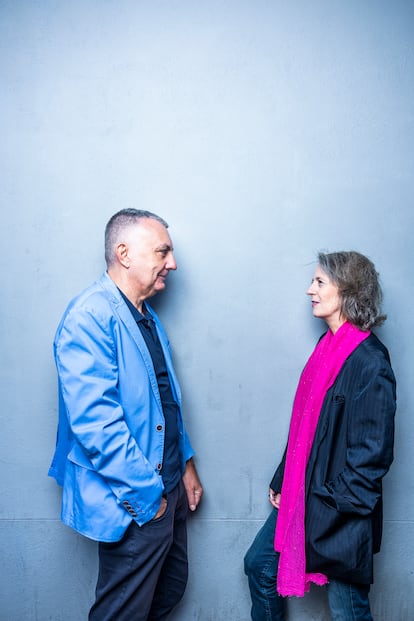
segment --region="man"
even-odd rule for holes
[[[173,368],[168,339],[158,318],[146,300],[165,288],[168,272],[177,268],[166,222],[151,212],[126,209],[115,214],[108,222],[105,232],[105,253],[107,272],[69,304],[58,328],[54,344],[59,383],[60,412],[56,452],[49,473],[63,486],[62,521],[87,537],[99,541],[99,570],[95,601],[89,613],[89,621],[164,621],[183,595],[187,579],[186,517],[188,506],[195,511],[203,492],[192,458],[193,451],[183,425],[180,403],[180,390]]]

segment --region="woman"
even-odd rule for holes
[[[386,348],[370,330],[386,320],[381,311],[382,294],[375,268],[370,260],[356,251],[318,254],[319,262],[307,293],[310,297],[314,316],[325,320],[328,330],[319,341],[301,375],[294,401],[287,449],[270,485],[269,499],[274,509],[246,554],[245,565],[252,601],[252,621],[282,621],[285,617],[285,596],[303,596],[312,582],[320,585],[327,584],[329,607],[333,621],[372,621],[368,596],[370,585],[373,581],[373,554],[379,551],[382,527],[382,479],[388,470],[393,458],[394,417],[396,404],[395,380]]]

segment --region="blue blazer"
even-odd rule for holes
[[[156,376],[151,357],[137,324],[114,283],[106,273],[99,280],[73,300],[66,310],[55,335],[54,350],[59,382],[59,420],[56,450],[49,472],[63,488],[62,501],[62,521],[90,539],[109,542],[120,539],[133,519],[139,526],[151,520],[159,508],[163,487],[160,471],[162,467],[165,424]],[[155,312],[146,304],[155,322],[165,358],[174,396],[180,407],[179,419],[180,451],[183,472],[187,461],[194,453],[185,431],[181,415],[181,393],[173,367],[168,339]]]

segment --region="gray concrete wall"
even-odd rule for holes
[[[286,439],[292,399],[298,375],[323,326],[313,318],[305,294],[317,250],[356,249],[372,257],[382,276],[388,321],[378,334],[390,349],[398,382],[398,409],[394,463],[385,483],[384,546],[376,561],[376,582],[371,596],[376,621],[408,621],[414,607],[413,545],[414,531],[412,380],[413,325],[414,61],[414,4],[403,0],[298,1],[73,0],[1,1],[0,6],[0,182],[2,275],[1,338],[0,530],[2,551],[0,594],[0,621],[83,621],[91,602],[96,575],[96,546],[59,523],[60,490],[46,474],[53,451],[56,421],[56,381],[51,342],[57,323],[70,297],[99,276],[103,269],[102,230],[110,214],[129,205],[156,211],[169,221],[179,267],[156,304],[170,336],[183,389],[185,412],[205,490],[203,505],[189,524],[191,576],[185,597],[171,621],[249,621],[249,598],[242,566],[243,554],[268,513],[267,486]],[[305,599],[290,602],[291,620],[328,620],[323,590],[314,589]]]

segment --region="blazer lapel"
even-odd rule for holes
[[[149,377],[154,394],[157,401],[161,408],[161,401],[155,372],[151,356],[145,342],[140,330],[129,309],[124,301],[115,284],[105,271],[99,282],[108,295],[108,299],[115,313],[124,325],[134,341],[142,357],[148,372]]]

